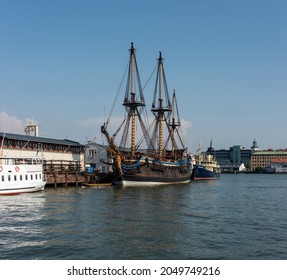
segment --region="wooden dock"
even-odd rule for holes
[[[54,185],[54,187],[58,187],[56,186],[61,185],[67,186],[70,185],[74,185],[78,186],[80,184],[86,183],[89,181],[89,177],[82,173],[77,173],[79,172],[73,173],[71,173],[67,171],[68,172],[61,172],[45,173],[46,178],[47,182],[47,185]]]
[[[105,174],[107,173],[92,173],[81,171],[81,167],[79,162],[75,161],[64,161],[54,160],[52,161],[48,161],[44,162],[44,172],[47,182],[47,186],[52,186],[56,187],[61,186],[70,186],[68,185],[75,186],[84,185],[87,187],[106,187],[111,185],[114,179],[114,175],[111,173]]]
[[[78,186],[79,184],[88,183],[89,181],[89,176],[86,175],[85,172],[81,172],[81,167],[79,162],[77,161],[52,160],[44,162],[44,173],[46,177],[47,183],[47,185],[51,185],[55,187],[62,185],[66,186],[70,185],[74,185]]]

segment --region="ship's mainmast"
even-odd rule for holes
[[[163,160],[163,122],[165,119],[165,112],[170,112],[171,110],[171,106],[170,99],[168,94],[166,81],[164,72],[163,63],[163,59],[160,51],[158,61],[158,66],[156,82],[154,96],[152,107],[152,111],[156,117],[158,129],[158,156],[159,160]],[[163,103],[164,101],[163,96],[165,93],[165,103],[166,101],[165,107]]]

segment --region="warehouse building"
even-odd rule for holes
[[[34,126],[33,135],[28,135],[30,131],[25,130],[27,134],[24,135],[0,132],[0,157],[38,157],[43,158],[44,168],[44,172],[47,176],[47,183],[53,183],[57,184],[59,182],[69,183],[85,181],[85,178],[80,178],[79,175],[84,169],[84,154],[85,146],[77,142],[66,139],[62,140],[49,138],[39,137],[37,126]]]

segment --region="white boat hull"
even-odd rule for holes
[[[0,191],[0,195],[18,194],[21,193],[28,193],[42,191],[44,190],[46,182],[40,182],[38,183],[32,183],[23,185],[13,186],[1,186]]]

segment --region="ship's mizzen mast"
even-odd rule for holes
[[[172,130],[171,133],[172,150],[172,154],[174,157],[175,141],[175,131],[176,127],[180,125],[179,123],[176,123],[175,118],[175,107],[176,103],[175,90],[173,94],[172,107],[172,112],[171,121],[170,125]]]
[[[174,91],[172,101],[172,110],[169,114],[168,119],[168,123],[170,134],[169,132],[169,137],[166,143],[166,148],[168,144],[171,139],[171,146],[172,156],[175,156],[176,152],[176,150],[181,150],[185,149],[185,145],[181,135],[182,134],[180,130],[181,126],[180,118],[179,113],[176,96],[175,89]],[[177,145],[180,144],[180,147]]]

